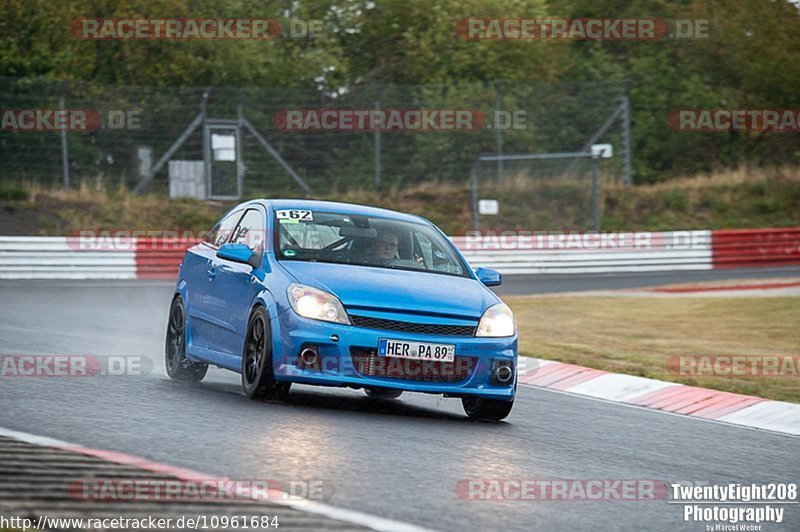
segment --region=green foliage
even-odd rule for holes
[[[791,227],[800,226],[800,173],[795,169],[753,171],[741,168],[737,171],[634,187],[609,184],[602,189],[602,229],[606,231]],[[234,202],[207,202],[187,199],[170,201],[161,194],[134,195],[123,188],[97,191],[87,186],[68,191],[48,191],[29,185],[7,193],[0,187],[0,226],[5,234],[27,234],[58,235],[81,229],[117,229],[124,227],[145,230],[207,230]],[[584,207],[589,204],[590,193],[584,186],[558,181],[530,187],[521,183],[511,183],[486,191],[501,204],[499,215],[481,217],[482,230],[571,230],[592,228],[591,212]],[[321,199],[377,206],[426,216],[450,235],[464,234],[470,227],[470,189],[464,186],[426,183],[412,187],[392,187],[379,193],[371,188],[349,189],[324,195]]]
[[[655,182],[674,176],[734,167],[744,162],[759,164],[798,164],[797,134],[752,132],[694,133],[671,131],[665,121],[670,110],[684,108],[779,109],[796,107],[800,73],[800,19],[797,8],[786,0],[738,2],[723,0],[448,0],[312,0],[292,2],[270,0],[7,0],[0,2],[0,77],[66,79],[117,85],[275,87],[316,89],[327,94],[339,94],[364,83],[423,84],[449,85],[500,80],[530,80],[534,82],[596,81],[630,79],[635,177],[638,182]],[[70,23],[85,17],[162,17],[179,18],[220,17],[317,19],[324,21],[324,34],[316,39],[181,41],[93,41],[76,39],[69,31]],[[458,37],[455,23],[467,17],[525,18],[638,17],[709,21],[709,38],[653,41],[475,41]],[[529,140],[508,138],[508,150],[530,150]],[[442,150],[432,138],[412,146],[416,150]],[[580,117],[581,106],[564,110],[554,106],[551,112]],[[585,127],[577,117],[572,128],[564,128],[565,139]],[[479,149],[466,138],[462,150]],[[88,160],[103,151],[80,155]],[[424,176],[432,169],[416,168]]]
[[[28,200],[28,192],[25,188],[8,185],[0,185],[0,200],[23,201]]]

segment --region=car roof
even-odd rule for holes
[[[254,200],[276,209],[303,209],[342,214],[369,216],[387,218],[415,223],[429,223],[428,221],[419,216],[381,208],[363,205],[339,202],[315,200],[293,199],[262,199]]]

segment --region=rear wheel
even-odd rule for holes
[[[186,324],[184,306],[181,296],[177,295],[173,299],[170,311],[165,344],[165,363],[168,375],[175,380],[194,382],[200,382],[206,374],[208,367],[208,363],[192,362],[186,356]]]
[[[514,401],[507,401],[474,397],[464,397],[462,400],[462,405],[467,415],[470,419],[487,420],[499,421],[507,417],[512,409]]]
[[[394,389],[386,388],[366,388],[365,391],[368,397],[378,399],[394,399],[398,398],[402,395],[403,391]]]
[[[244,347],[241,375],[243,391],[247,397],[255,399],[260,398],[279,398],[287,395],[291,386],[291,382],[282,382],[275,379],[272,356],[272,344],[271,331],[265,309],[259,306],[253,312],[249,322]]]

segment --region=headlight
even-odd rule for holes
[[[516,328],[513,314],[509,307],[503,303],[499,303],[487,309],[483,314],[478,325],[476,336],[481,337],[509,337],[515,334]]]
[[[294,283],[289,286],[287,290],[289,302],[293,310],[299,315],[306,318],[345,324],[350,325],[350,320],[340,301],[334,295],[315,288],[300,284]]]

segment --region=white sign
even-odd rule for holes
[[[236,153],[235,146],[236,138],[234,135],[216,134],[211,134],[211,146],[213,153],[213,161],[236,161]]]
[[[591,153],[594,158],[611,158],[613,154],[613,149],[611,144],[593,144],[591,147]]]
[[[479,214],[484,215],[497,215],[499,211],[499,204],[497,200],[491,199],[481,199],[478,203],[478,208]]]

